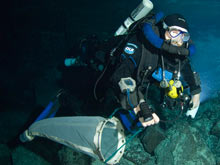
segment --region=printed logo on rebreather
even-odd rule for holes
[[[128,47],[125,47],[124,52],[131,55],[132,54],[134,54],[135,50],[134,48],[130,47],[126,46]]]

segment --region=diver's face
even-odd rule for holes
[[[172,29],[174,30],[166,30],[165,35],[165,40],[170,41],[171,44],[175,46],[178,46],[179,47],[183,45],[183,37],[180,31],[178,30]]]

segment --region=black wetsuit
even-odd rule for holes
[[[136,82],[137,88],[138,90],[140,86],[144,86],[142,82],[147,83],[151,83],[155,80],[152,79],[152,74],[158,67],[162,67],[162,55],[163,57],[165,70],[175,73],[179,72],[178,71],[180,67],[180,73],[184,80],[188,85],[190,89],[190,94],[193,95],[200,93],[201,91],[200,83],[197,82],[198,76],[195,79],[195,73],[192,69],[188,57],[182,56],[178,56],[154,47],[143,35],[141,32],[132,36],[128,41],[122,53],[120,58],[120,62],[117,67],[111,78],[111,81],[116,90],[118,95],[122,94],[121,93],[120,89],[118,84],[122,77],[123,78],[132,77]],[[143,99],[144,94],[137,91],[135,95],[137,95],[137,105],[141,99]],[[156,25],[153,30],[161,37],[163,37],[162,33],[158,30],[160,29]],[[141,87],[141,91],[143,91],[144,87]],[[144,79],[143,81],[143,77],[145,77]]]

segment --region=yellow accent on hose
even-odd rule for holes
[[[169,83],[169,85],[167,89],[166,90],[167,96],[168,96],[174,99],[178,98],[179,96],[183,91],[183,87],[182,84],[180,88],[175,87],[173,84],[174,84],[174,80],[170,80]]]

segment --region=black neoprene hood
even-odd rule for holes
[[[178,26],[183,28],[187,30],[188,31],[189,31],[187,22],[186,21],[184,17],[180,14],[172,14],[167,16],[166,16],[164,20],[165,23],[168,27],[173,26]]]

